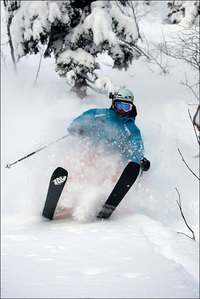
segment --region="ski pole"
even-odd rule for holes
[[[48,144],[47,144],[40,148],[36,150],[21,158],[11,163],[6,165],[6,168],[11,168],[12,165],[16,164],[21,161],[39,152],[53,144],[54,144],[63,139],[69,136],[69,134],[68,134],[64,136]]]

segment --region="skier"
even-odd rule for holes
[[[130,90],[122,88],[116,91],[114,94],[110,93],[109,97],[113,100],[110,109],[92,109],[85,112],[80,116],[74,120],[68,129],[70,136],[79,136],[82,141],[88,146],[94,148],[99,146],[104,148],[106,152],[119,153],[123,162],[127,165],[109,197],[103,206],[102,210],[98,213],[97,218],[102,219],[109,218],[117,206],[128,191],[136,179],[139,173],[139,170],[146,171],[150,168],[150,161],[144,157],[144,147],[139,128],[135,124],[135,119],[137,115],[137,111],[135,105],[133,104],[134,98],[133,94]]]
[[[92,147],[100,146],[104,147],[106,152],[119,153],[123,162],[126,164],[131,161],[138,163],[143,171],[147,171],[150,167],[150,163],[144,156],[144,147],[139,128],[135,124],[135,119],[137,115],[137,111],[135,105],[133,104],[134,98],[133,94],[130,90],[122,88],[116,91],[114,94],[110,93],[109,96],[112,100],[112,104],[110,109],[91,109],[85,112],[74,120],[68,129],[70,136],[79,136],[83,141],[90,142]]]
[[[139,128],[135,124],[135,119],[137,115],[137,111],[135,105],[133,104],[134,98],[133,93],[127,89],[119,89],[113,95],[111,92],[109,96],[112,100],[112,104],[110,108],[100,109],[91,109],[85,112],[74,120],[67,130],[71,136],[78,136],[86,147],[86,151],[88,148],[103,147],[106,152],[119,153],[122,163],[127,165],[109,197],[96,217],[102,219],[108,219],[133,184],[138,176],[140,169],[143,171],[147,171],[150,166],[150,162],[144,156],[144,147]],[[52,176],[48,193],[43,212],[43,216],[49,219],[53,219],[56,206],[68,175],[67,171],[61,168],[57,168]]]

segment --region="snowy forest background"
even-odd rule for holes
[[[199,146],[200,140],[199,107],[199,24],[200,6],[199,1],[71,1],[1,1],[1,81],[2,153],[1,157],[2,185],[2,298],[189,298],[199,298]],[[140,178],[124,199],[109,221],[95,222],[94,216],[113,188],[112,176],[117,174],[119,157],[97,152],[97,159],[86,158],[80,159],[81,148],[73,139],[67,138],[8,169],[6,165],[66,134],[67,128],[73,119],[88,109],[110,107],[108,94],[120,87],[129,88],[134,94],[138,114],[136,122],[141,131],[145,147],[145,155],[151,162],[151,169]],[[67,207],[73,210],[72,217],[51,222],[40,219],[51,174],[57,166],[66,168],[70,175],[59,204],[61,210]]]

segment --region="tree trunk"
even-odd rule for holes
[[[7,26],[7,30],[8,40],[10,48],[11,56],[13,63],[15,73],[16,71],[17,73],[17,68],[15,56],[14,52],[14,48],[13,46],[11,34],[10,29],[11,22],[9,21],[8,20]]]
[[[86,97],[87,93],[86,91],[87,89],[87,83],[86,79],[82,78],[83,77],[78,77],[76,80],[74,85],[71,90],[76,93],[76,95],[82,99],[85,97]]]

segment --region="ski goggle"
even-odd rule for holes
[[[121,102],[115,102],[115,104],[114,104],[116,109],[119,110],[123,109],[125,112],[129,112],[132,108],[132,104]]]

